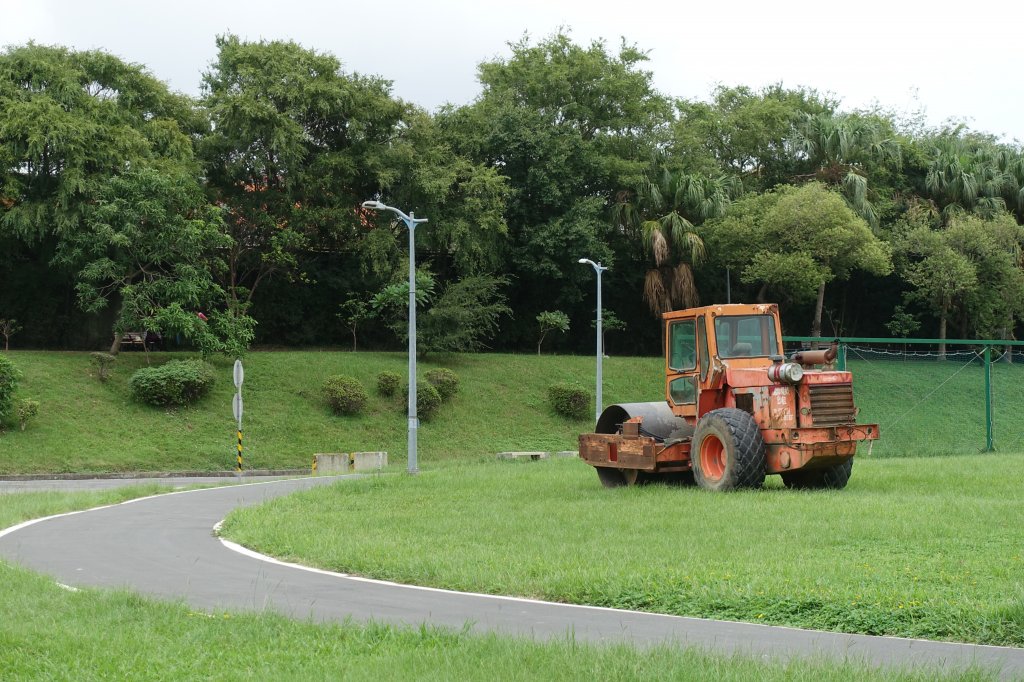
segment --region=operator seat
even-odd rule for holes
[[[749,357],[752,353],[752,344],[745,342],[741,342],[734,345],[731,350],[731,357]]]

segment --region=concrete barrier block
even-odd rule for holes
[[[545,452],[531,451],[524,451],[522,452],[501,452],[496,455],[500,459],[526,459],[535,460],[546,459],[549,457],[549,453]]]
[[[352,462],[348,453],[318,453],[314,455],[316,462],[318,474],[335,474],[348,473],[351,469]]]
[[[559,451],[551,453],[553,457],[562,458],[566,458],[577,457],[579,453],[574,450],[572,451]]]
[[[372,471],[384,469],[387,465],[387,452],[358,452],[352,453],[352,461],[355,471]]]

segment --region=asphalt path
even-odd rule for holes
[[[759,659],[800,657],[841,659],[881,667],[957,670],[973,665],[997,672],[1004,679],[1024,679],[1024,649],[811,631],[753,624],[708,620],[463,593],[389,583],[303,568],[256,555],[217,538],[214,528],[233,508],[257,504],[284,494],[336,482],[347,477],[317,477],[177,492],[22,524],[0,532],[0,558],[50,576],[64,585],[128,589],[155,597],[185,601],[196,608],[212,610],[272,610],[300,619],[374,621],[416,626],[423,623],[534,638],[605,642],[627,642],[642,646],[666,643],[699,647],[716,653],[749,655]]]

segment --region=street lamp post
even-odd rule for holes
[[[601,274],[608,268],[589,259],[579,258],[578,263],[591,265],[597,274],[597,302],[596,325],[596,393],[595,422],[599,420],[603,406],[602,393],[603,379],[602,375],[603,353],[602,312],[602,297]]]
[[[367,201],[362,203],[362,207],[380,211],[389,211],[395,213],[407,226],[409,234],[409,307],[408,380],[409,389],[408,402],[408,460],[407,471],[411,474],[418,474],[417,443],[418,418],[417,413],[416,358],[416,311],[415,288],[415,246],[414,237],[416,225],[429,221],[424,218],[416,219],[413,212],[407,215],[399,209],[386,205],[379,201]]]

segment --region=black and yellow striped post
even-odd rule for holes
[[[237,391],[233,399],[233,415],[237,423],[236,468],[236,473],[241,474],[243,467],[242,419],[243,411],[242,386],[244,379],[244,371],[242,365],[241,360],[236,360],[233,370],[233,380]]]
[[[237,431],[237,460],[236,471],[240,473],[243,467],[243,451],[242,432],[239,428]]]

